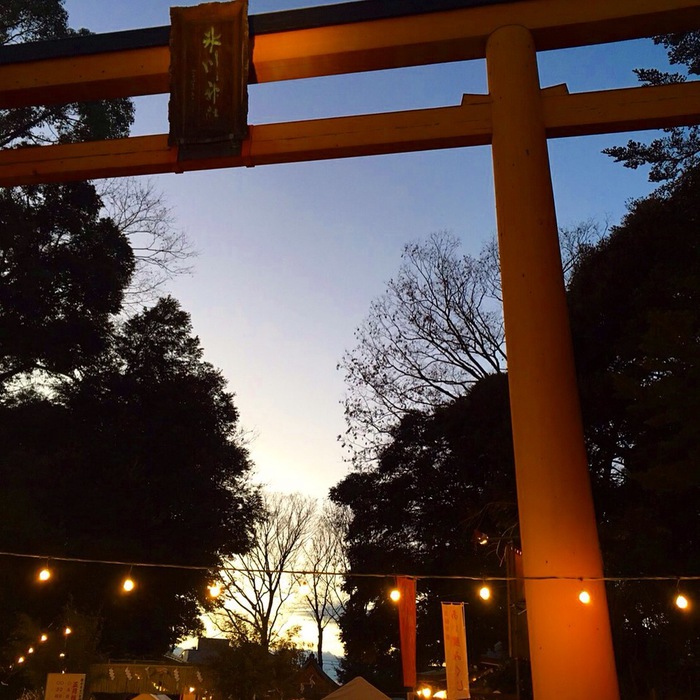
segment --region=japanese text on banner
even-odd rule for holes
[[[469,687],[468,660],[467,654],[466,633],[463,603],[442,603],[443,628],[447,685],[447,696],[452,700],[462,700],[471,698]]]

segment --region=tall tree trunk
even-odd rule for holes
[[[324,629],[321,621],[318,621],[317,624],[318,639],[317,648],[317,658],[319,666],[323,669],[323,637]]]

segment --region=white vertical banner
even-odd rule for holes
[[[469,687],[469,677],[464,610],[464,603],[442,603],[442,608],[444,643],[447,684],[447,697],[451,700],[462,700],[471,698]]]

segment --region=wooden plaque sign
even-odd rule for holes
[[[169,118],[170,122],[169,144],[179,146],[179,160],[186,160],[201,157],[229,156],[240,153],[241,142],[247,135],[247,87],[249,62],[247,0],[235,0],[231,2],[213,2],[191,7],[172,7],[171,15],[170,53],[171,57]]]

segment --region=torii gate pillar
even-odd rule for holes
[[[538,700],[617,700],[619,695],[604,582],[575,580],[602,577],[602,566],[584,442],[563,277],[534,42],[528,29],[521,26],[506,26],[495,31],[488,40],[486,55],[492,110],[493,139],[492,146],[507,355],[520,524],[525,577],[549,577],[525,582],[534,696]],[[592,599],[586,606],[577,597],[584,584]]]

